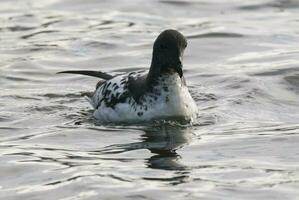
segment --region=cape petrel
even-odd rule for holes
[[[66,73],[79,74],[97,77],[103,79],[97,85],[96,89],[92,95],[88,97],[89,101],[95,110],[93,114],[96,119],[105,122],[140,122],[158,119],[181,118],[188,120],[192,120],[195,116],[197,112],[197,106],[190,94],[185,81],[182,68],[182,61],[183,53],[187,45],[187,42],[184,36],[176,30],[165,30],[156,39],[153,46],[152,60],[149,70],[134,71],[120,75],[115,76],[99,71],[63,71],[57,73]]]

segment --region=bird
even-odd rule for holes
[[[167,29],[160,33],[153,44],[152,58],[149,70],[141,70],[133,71],[118,75],[112,75],[101,71],[79,70],[71,70],[58,72],[59,74],[63,73],[78,74],[96,77],[102,79],[98,83],[94,92],[87,98],[94,109],[93,116],[98,120],[104,122],[119,123],[146,122],[154,120],[175,119],[183,119],[189,121],[193,121],[198,112],[197,106],[188,89],[183,72],[183,67],[182,60],[185,48],[187,47],[187,40],[179,31],[172,29]]]

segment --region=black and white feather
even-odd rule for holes
[[[95,110],[94,117],[102,121],[109,122],[130,122],[147,121],[155,119],[159,119],[181,117],[185,119],[191,119],[197,114],[197,107],[187,88],[183,74],[182,67],[182,60],[183,52],[187,44],[186,40],[182,34],[174,30],[166,30],[159,35],[154,44],[152,61],[151,66],[149,71],[135,71],[117,76],[113,76],[102,72],[86,71],[65,71],[59,73],[73,73],[99,77],[105,80],[99,82],[95,91],[91,97],[89,97],[89,101]]]

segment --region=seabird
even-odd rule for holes
[[[170,29],[162,32],[155,41],[153,47],[152,59],[149,71],[146,70],[134,71],[120,75],[114,76],[103,72],[82,70],[80,71],[63,71],[57,73],[68,73],[85,75],[97,77],[102,79],[97,85],[96,89],[92,95],[88,97],[89,101],[95,110],[93,114],[96,119],[105,122],[111,122],[115,123],[122,122],[139,122],[160,119],[170,119],[182,118],[186,120],[192,120],[195,116],[198,110],[195,102],[191,96],[187,87],[183,73],[182,57],[187,44],[186,38],[182,34],[175,30]]]

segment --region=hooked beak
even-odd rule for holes
[[[180,78],[182,78],[183,74],[182,65],[180,64],[181,65],[176,65],[176,67],[174,68],[177,73],[179,74]]]
[[[175,68],[175,70],[179,75],[181,79],[183,75],[182,64],[182,56],[180,56],[179,59],[178,63],[176,64],[174,70]]]
[[[177,72],[181,79],[183,75],[182,64],[181,57],[178,57],[180,58],[176,60],[172,60],[172,61],[168,63],[159,70],[161,70],[160,72],[162,73]]]

